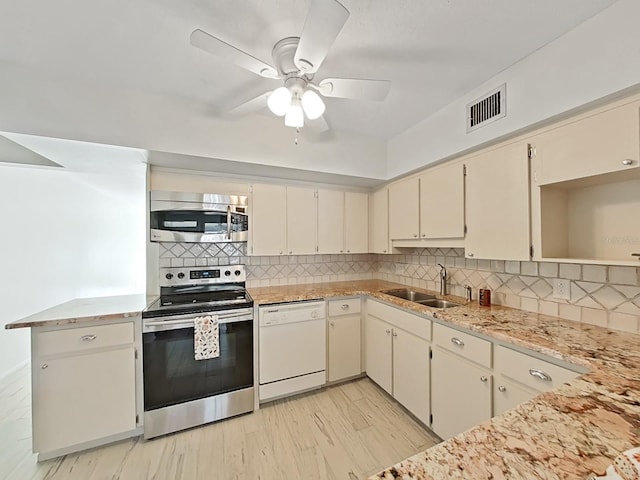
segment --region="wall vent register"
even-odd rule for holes
[[[471,132],[483,126],[506,116],[506,84],[504,84],[467,105],[466,119],[467,123],[467,133]]]

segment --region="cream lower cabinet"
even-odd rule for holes
[[[390,394],[421,421],[428,426],[430,409],[429,398],[430,383],[429,366],[431,320],[372,300],[367,300],[366,337],[366,357],[365,369],[368,376]]]
[[[328,375],[328,381],[333,382],[358,375],[362,372],[361,357],[361,298],[356,298],[328,300]]]
[[[434,347],[432,351],[431,368],[432,391],[431,396],[432,420],[431,424],[433,431],[446,440],[492,417],[492,382],[491,359],[492,343],[467,333],[438,324],[434,324]]]
[[[494,379],[493,398],[493,412],[494,416],[499,415],[535,397],[539,392],[525,387],[520,383],[512,380],[507,377],[500,375],[496,375]]]
[[[134,341],[134,328],[132,323],[115,324],[47,331],[36,330],[32,333],[33,451],[40,453],[42,459],[94,446],[104,442],[126,437],[126,433],[136,430],[136,365]]]

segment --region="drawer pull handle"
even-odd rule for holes
[[[345,310],[349,308],[349,305],[347,304],[343,304],[342,303],[341,307],[344,311]]]
[[[81,341],[85,342],[89,342],[94,341],[97,337],[97,335],[93,334],[89,334],[91,335],[85,335],[81,337]]]
[[[41,370],[42,368],[43,370],[48,368],[48,364],[44,364],[41,366]]]
[[[464,346],[464,342],[461,340],[455,337],[452,337],[451,339],[451,343],[452,343],[455,345],[462,347]]]
[[[498,389],[500,392],[504,392],[506,391],[506,387],[502,385],[501,384],[498,388]]]
[[[482,382],[486,382],[488,381],[488,377],[483,375],[483,376],[480,377],[480,379]]]
[[[529,374],[534,377],[544,381],[552,381],[552,377],[544,372],[540,370],[536,369],[529,369]]]

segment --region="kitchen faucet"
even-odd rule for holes
[[[446,283],[447,279],[447,271],[443,264],[438,263],[437,265],[441,268],[439,273],[440,279],[440,294],[443,295],[447,295]]]
[[[465,290],[465,295],[466,299],[468,302],[472,301],[472,287],[468,285],[464,284],[463,287]]]

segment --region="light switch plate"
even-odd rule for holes
[[[554,279],[553,286],[553,298],[559,299],[570,300],[570,280],[566,279]]]

